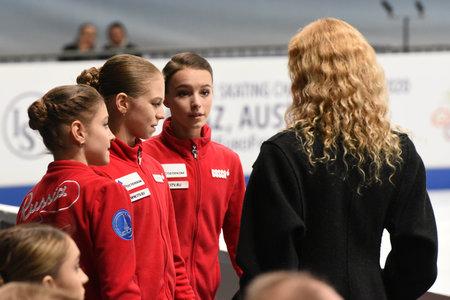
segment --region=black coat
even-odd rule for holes
[[[355,167],[350,166],[348,173],[342,161],[342,153],[338,153],[336,163],[318,164],[314,169],[310,166],[298,140],[292,131],[285,131],[278,134],[263,143],[260,154],[253,166],[245,197],[240,236],[237,253],[237,260],[244,273],[241,279],[241,290],[245,287],[251,279],[260,273],[275,270],[306,270],[330,283],[345,299],[400,299],[404,300],[417,298],[428,290],[437,277],[437,233],[434,215],[426,189],[425,169],[422,161],[410,139],[406,135],[400,134],[403,163],[397,170],[393,183],[389,182],[389,169],[385,168],[382,174],[382,183],[363,188],[357,193],[356,188],[362,181]],[[390,235],[392,249],[383,270],[380,264],[380,248],[383,229],[387,229]],[[314,145],[315,153],[321,153],[321,141]]]

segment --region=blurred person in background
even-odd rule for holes
[[[219,243],[219,235],[222,230],[232,264],[237,274],[242,274],[235,262],[235,253],[238,237],[243,197],[245,190],[244,175],[239,157],[236,153],[224,146],[211,140],[211,129],[206,122],[211,110],[213,95],[213,70],[206,59],[194,53],[179,53],[172,57],[163,70],[166,94],[163,104],[170,109],[171,117],[165,120],[161,134],[144,142],[143,150],[154,157],[163,165],[173,198],[182,254],[186,262],[189,279],[198,299],[203,300],[214,300],[220,282]]]
[[[81,251],[80,266],[89,277],[89,281],[86,285],[86,300],[141,299],[139,287],[136,281],[136,262],[134,238],[134,226],[130,200],[125,189],[112,180],[96,174],[89,165],[103,165],[108,163],[110,159],[109,148],[114,137],[108,126],[108,114],[103,98],[95,89],[86,85],[66,85],[52,89],[28,107],[29,126],[40,133],[44,143],[54,157],[54,161],[49,164],[45,175],[24,198],[17,215],[17,223],[46,223],[61,229],[70,234]],[[71,268],[79,268],[75,265]]]
[[[108,59],[104,65],[98,69],[94,67],[83,71],[77,78],[77,82],[90,85],[98,90],[104,98],[110,116],[109,125],[116,139],[111,143],[111,159],[108,165],[95,167],[96,171],[124,186],[129,194],[129,201],[133,207],[137,264],[136,276],[140,286],[142,299],[194,299],[194,294],[188,280],[184,261],[181,255],[171,194],[162,167],[154,158],[143,152],[141,139],[147,139],[155,132],[158,122],[163,118],[164,80],[160,71],[150,62],[142,57],[126,54],[121,54]]]
[[[424,165],[412,142],[406,134],[396,131],[389,120],[387,90],[384,74],[373,49],[359,31],[344,21],[328,18],[312,22],[293,36],[288,47],[288,67],[291,80],[292,103],[286,114],[287,129],[277,134],[262,144],[259,156],[253,166],[245,197],[237,256],[238,265],[242,268],[241,289],[245,289],[250,280],[261,273],[277,270],[307,270],[326,280],[346,299],[416,299],[431,287],[437,277],[437,230],[433,211],[427,191]],[[390,233],[391,249],[383,269],[380,265],[380,248],[384,228]]]
[[[67,294],[67,299],[83,300],[85,292],[83,285],[87,282],[88,278],[79,265],[80,251],[71,237],[62,231],[48,225],[36,224],[19,225],[6,229],[0,230],[0,285],[10,283],[9,285],[0,287],[0,299],[48,299],[65,299],[62,295]],[[12,285],[17,282],[35,283],[35,285]],[[51,291],[45,291],[54,289],[53,298]],[[38,284],[45,288],[40,288]]]
[[[138,56],[142,55],[136,51],[136,45],[128,41],[128,33],[126,27],[121,22],[115,21],[110,24],[107,29],[107,33],[108,43],[103,46],[104,53],[103,58],[106,59],[114,55],[119,54],[125,53],[132,54]]]
[[[121,22],[115,21],[109,25],[107,31],[108,43],[104,46],[104,50],[124,51],[128,50],[132,50],[136,48],[136,45],[128,41],[128,33],[126,28]]]
[[[245,300],[320,300],[343,300],[331,286],[307,273],[303,272],[294,272],[281,271],[277,272],[271,272],[258,276],[250,283],[245,296]]]
[[[79,26],[77,35],[74,42],[68,44],[63,47],[63,54],[60,58],[60,60],[86,60],[95,59],[99,57],[94,53],[95,51],[97,36],[97,30],[96,26],[92,23],[84,23]]]

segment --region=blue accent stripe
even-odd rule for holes
[[[427,169],[426,173],[427,179],[427,189],[429,190],[433,190],[450,189],[450,168],[437,168],[435,169]]]
[[[30,191],[33,186],[27,186],[4,187],[0,187],[0,204],[3,204],[16,206],[20,206],[21,203],[25,195]]]
[[[450,168],[437,168],[435,169],[429,169],[426,171],[427,181],[427,190],[435,190],[450,189]],[[0,187],[0,204],[4,204],[8,205],[19,206],[27,192],[31,190],[32,186],[28,185],[26,186],[4,187]],[[247,184],[250,175],[246,175],[245,178]]]

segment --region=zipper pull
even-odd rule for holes
[[[193,155],[194,158],[197,159],[198,153],[198,151],[196,145],[193,145],[192,147],[192,151],[191,151]]]
[[[141,149],[139,149],[137,154],[138,164],[141,165],[142,159],[142,153]]]

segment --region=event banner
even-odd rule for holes
[[[252,165],[258,154],[261,143],[285,127],[284,114],[291,101],[290,92],[290,82],[287,70],[287,59],[283,57],[248,57],[244,58],[209,58],[214,71],[214,95],[213,106],[209,119],[209,123],[213,131],[213,139],[228,146],[240,155],[246,177],[250,174]],[[387,54],[379,55],[379,60],[385,70],[389,93],[392,121],[410,135],[428,170],[448,172],[450,165],[450,53],[415,53],[413,54]],[[94,66],[100,67],[104,61],[73,62],[7,63],[0,65],[1,86],[0,95],[2,102],[0,107],[1,139],[0,158],[1,162],[0,181],[0,200],[2,188],[33,185],[45,173],[47,164],[53,159],[46,150],[39,135],[28,127],[27,107],[51,88],[59,85],[74,84],[77,76],[82,70]],[[167,61],[166,59],[152,60],[157,67],[162,68]],[[450,188],[450,181],[448,180],[437,188]]]

